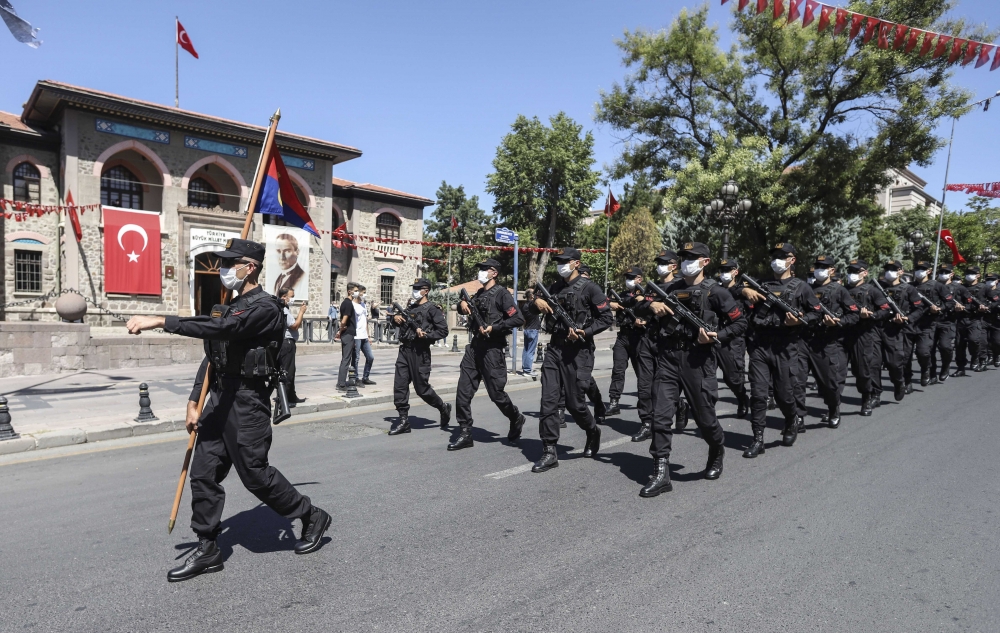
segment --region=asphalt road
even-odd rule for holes
[[[314,555],[294,556],[294,527],[257,502],[231,474],[221,546],[226,553],[226,571],[170,585],[164,576],[196,543],[187,529],[189,491],[173,535],[164,529],[185,444],[176,434],[147,440],[87,446],[81,454],[24,456],[0,462],[0,628],[4,631],[552,631],[1000,631],[1000,550],[997,546],[998,473],[995,394],[1000,371],[991,371],[919,391],[900,404],[886,403],[870,418],[859,418],[856,394],[849,385],[842,428],[830,431],[814,423],[792,448],[780,447],[778,417],[771,417],[767,452],[756,460],[743,460],[738,451],[749,441],[749,422],[733,418],[734,403],[725,389],[720,405],[729,448],[724,476],[716,482],[702,480],[707,446],[690,430],[674,438],[674,492],[649,500],[637,496],[652,467],[647,445],[622,440],[638,427],[633,408],[606,426],[599,460],[567,454],[582,447],[585,435],[571,423],[563,434],[561,467],[540,475],[525,471],[541,450],[533,417],[519,448],[506,444],[506,424],[487,397],[475,399],[476,447],[447,453],[448,434],[428,420],[411,434],[389,439],[390,409],[278,427],[271,461],[335,518],[326,545]],[[511,396],[527,413],[538,410],[538,385],[524,385]],[[411,415],[430,417],[431,409],[419,405]]]

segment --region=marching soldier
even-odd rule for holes
[[[667,321],[667,329],[661,332],[653,391],[653,431],[650,452],[655,462],[655,469],[649,483],[639,491],[641,497],[653,497],[672,489],[668,461],[671,451],[674,410],[682,389],[686,394],[696,423],[709,447],[708,461],[704,473],[705,479],[716,480],[722,475],[724,456],[724,433],[718,421],[715,409],[718,393],[716,356],[712,346],[723,344],[745,332],[747,324],[743,311],[728,291],[704,276],[704,268],[711,262],[709,248],[704,243],[685,243],[680,251],[682,279],[659,285],[661,289],[685,307],[711,329],[697,327],[685,320]],[[677,314],[655,292],[647,291],[646,300],[640,308],[641,312],[660,318]]]
[[[933,365],[932,352],[937,324],[944,305],[944,298],[940,294],[939,284],[931,278],[932,264],[926,261],[917,261],[914,266],[914,277],[911,285],[930,303],[919,319],[912,320],[914,349],[921,374],[920,383],[924,387],[938,383],[938,377]],[[907,384],[912,384],[912,363],[908,360],[904,367],[904,379]]]
[[[890,316],[889,307],[884,295],[874,284],[867,283],[868,271],[868,263],[861,259],[854,259],[848,264],[846,285],[859,309],[859,321],[849,333],[848,342],[852,372],[862,400],[861,416],[870,416],[876,404],[877,392],[882,367],[881,336],[878,330],[878,324]]]
[[[776,244],[770,253],[773,278],[760,283],[768,292],[787,303],[796,313],[787,312],[768,301],[766,296],[747,287],[742,294],[754,305],[751,316],[752,334],[749,344],[752,424],[754,439],[742,456],[752,459],[765,452],[764,437],[769,388],[773,388],[775,400],[785,419],[782,436],[784,446],[793,446],[798,434],[798,417],[794,391],[800,350],[799,340],[807,326],[821,319],[822,313],[818,302],[805,282],[792,276],[792,267],[795,262],[795,248],[790,242]]]
[[[412,286],[412,298],[404,314],[396,314],[393,319],[398,329],[400,346],[395,367],[394,388],[394,403],[399,417],[388,434],[392,436],[412,432],[408,418],[409,406],[409,387],[412,382],[416,394],[425,402],[440,412],[440,429],[447,429],[450,420],[452,405],[443,401],[429,384],[431,365],[431,344],[448,336],[448,328],[446,318],[439,307],[427,299],[432,284],[424,278],[417,278]]]
[[[625,304],[621,305],[612,301],[610,306],[615,312],[619,330],[613,348],[613,366],[609,396],[610,404],[607,415],[620,415],[619,401],[625,384],[626,369],[631,362],[638,386],[637,390],[640,394],[649,389],[648,385],[642,386],[644,380],[648,381],[652,378],[644,378],[641,374],[641,365],[638,358],[640,345],[646,333],[645,329],[646,321],[638,318],[632,319],[626,314],[625,309],[633,309],[643,296],[643,282],[644,276],[640,267],[634,266],[624,273],[625,290],[621,297]],[[651,425],[651,399],[639,397],[636,402],[641,423]]]
[[[967,292],[963,285],[953,282],[953,266],[941,263],[938,268],[937,283],[939,287],[939,294],[944,298],[945,304],[944,316],[938,322],[935,337],[934,354],[940,353],[941,359],[941,368],[938,376],[939,382],[945,382],[950,376],[950,365],[954,356],[957,330],[957,323],[960,317],[966,311],[965,305]]]
[[[456,401],[456,419],[460,426],[459,436],[448,445],[449,452],[475,446],[471,434],[473,422],[471,410],[471,401],[479,387],[480,381],[484,382],[489,396],[510,423],[508,440],[512,442],[520,438],[525,419],[504,390],[507,380],[507,371],[504,356],[506,337],[511,331],[524,323],[524,319],[509,291],[495,281],[501,266],[499,262],[491,258],[479,263],[478,281],[484,286],[471,298],[474,306],[470,306],[464,301],[459,302],[458,311],[469,316],[475,307],[485,320],[486,325],[473,332],[473,340],[466,348],[460,367],[460,373]]]
[[[582,255],[578,249],[567,247],[554,257],[561,280],[552,284],[548,291],[572,322],[573,328],[554,316],[554,310],[540,293],[535,302],[533,309],[544,315],[551,337],[543,363],[540,421],[540,437],[544,446],[542,457],[533,465],[532,472],[541,473],[558,466],[556,447],[560,435],[557,411],[561,400],[579,427],[586,432],[587,438],[583,454],[586,458],[597,456],[602,432],[584,401],[584,394],[592,377],[595,345],[592,337],[608,328],[614,320],[607,297],[598,285],[578,273]]]
[[[991,273],[986,276],[985,303],[989,309],[984,318],[986,326],[987,342],[989,359],[995,367],[1000,367],[1000,311],[1000,291],[998,291],[998,275]]]
[[[813,294],[825,309],[822,319],[809,338],[807,344],[808,359],[817,383],[817,388],[829,411],[820,419],[831,428],[837,428],[841,420],[840,406],[848,369],[848,358],[846,346],[846,329],[855,326],[860,318],[859,308],[847,289],[831,280],[836,271],[835,262],[831,256],[819,255],[814,262],[814,280]]]
[[[716,346],[716,353],[718,364],[722,371],[724,381],[729,388],[736,397],[738,402],[737,417],[744,418],[748,415],[750,408],[750,402],[745,383],[745,373],[746,337],[742,334],[731,336],[727,341]],[[736,258],[722,259],[719,264],[721,285],[729,291],[743,312],[747,314],[747,305],[742,293],[743,285],[737,282],[739,274],[739,264]]]
[[[604,402],[598,386],[592,375],[586,390],[586,395],[594,407],[594,416],[597,423],[604,424],[607,414],[607,406]],[[587,279],[591,279],[591,272],[590,267],[582,262],[578,270],[580,275]],[[565,428],[565,422],[564,415],[561,411],[560,416],[560,428]]]
[[[985,343],[984,318],[987,311],[984,285],[979,283],[980,269],[976,266],[967,266],[963,287],[965,291],[963,299],[965,309],[957,321],[956,360],[957,369],[951,377],[959,377],[967,375],[965,370],[968,362],[971,370],[978,372],[985,371],[985,367],[980,356]]]
[[[884,279],[888,285],[884,287],[884,292],[903,313],[893,313],[882,325],[882,335],[883,358],[894,386],[894,397],[897,402],[913,391],[912,384],[906,380],[905,366],[910,364],[913,350],[913,339],[916,334],[913,324],[921,320],[928,307],[920,297],[915,287],[902,283],[901,277],[905,271],[901,261],[891,260],[884,264]]]
[[[262,289],[258,283],[265,252],[264,244],[232,238],[218,255],[222,261],[220,277],[224,287],[241,292],[231,304],[214,306],[211,315],[188,317],[133,316],[126,325],[131,334],[159,327],[170,333],[205,339],[206,358],[202,362],[188,403],[186,425],[189,433],[199,430],[190,469],[192,500],[192,528],[199,538],[199,547],[178,567],[168,572],[168,581],[175,582],[223,570],[223,555],[215,541],[220,531],[225,495],[222,482],[233,466],[245,488],[287,520],[302,519],[302,537],[295,545],[295,554],[307,554],[318,549],[332,517],[297,491],[278,470],[269,464],[268,455],[272,437],[270,397],[277,350],[286,327],[282,303]],[[210,388],[201,416],[197,416],[197,405],[209,362],[213,365]]]

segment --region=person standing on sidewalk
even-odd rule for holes
[[[337,307],[332,300],[328,310],[328,337],[331,343],[333,343],[339,328],[339,316]]]
[[[364,354],[366,360],[363,377],[358,384],[358,387],[377,384],[368,378],[374,361],[374,356],[370,344],[368,330],[369,308],[364,299],[366,288],[362,285],[358,285],[358,295],[354,303],[356,318],[355,350],[354,365],[357,375],[360,368],[360,355]]]
[[[289,306],[294,299],[294,289],[287,287],[279,289],[278,297],[284,305],[283,311],[286,321],[286,328],[281,346],[279,350],[277,359],[287,377],[286,389],[289,406],[293,407],[297,404],[306,400],[298,398],[295,387],[297,336],[298,331],[301,326],[308,302],[302,302],[297,316],[293,317]]]
[[[337,390],[346,391],[348,374],[355,360],[355,347],[354,343],[357,323],[353,300],[357,295],[357,284],[350,281],[347,285],[347,296],[340,306],[340,327],[335,340],[340,340],[342,345],[342,357],[338,373]]]
[[[447,338],[448,328],[445,316],[438,306],[426,299],[431,287],[429,280],[418,278],[412,286],[413,296],[404,315],[396,314],[392,318],[400,329],[400,347],[395,367],[394,388],[394,401],[399,417],[389,432],[390,436],[411,432],[408,416],[409,406],[409,384],[413,384],[416,394],[429,405],[440,411],[440,429],[447,429],[450,420],[452,405],[443,401],[429,384],[431,365],[431,354],[430,347],[435,341]]]
[[[523,330],[522,374],[533,376],[537,375],[532,367],[536,354],[537,350],[540,326],[540,320],[538,315],[530,310],[529,306],[534,302],[535,298],[533,289],[528,289],[525,293],[520,309],[525,318],[525,322]]]
[[[287,328],[280,301],[260,288],[259,277],[265,253],[264,244],[233,238],[217,256],[221,258],[220,278],[224,286],[241,294],[228,305],[215,305],[210,315],[188,317],[136,315],[125,324],[131,335],[159,327],[168,332],[205,340],[206,355],[197,374],[187,408],[186,427],[189,433],[199,432],[190,467],[192,502],[192,529],[199,538],[198,548],[178,567],[168,572],[168,582],[188,580],[201,574],[222,571],[224,559],[216,540],[220,530],[225,498],[222,482],[233,466],[243,484],[257,498],[287,520],[302,519],[302,537],[294,546],[295,554],[306,554],[318,550],[332,521],[329,514],[311,503],[267,460],[272,438],[270,396],[273,386],[268,378],[273,360],[267,350],[281,341]],[[199,418],[197,406],[210,361],[212,365],[211,382],[203,410]]]

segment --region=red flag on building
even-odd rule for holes
[[[956,242],[948,229],[943,229],[940,233],[940,237],[948,246],[951,250],[953,255],[952,263],[955,264],[965,263],[966,261],[959,252]]]
[[[621,206],[618,202],[613,195],[613,193],[609,191],[609,197],[605,209],[605,215],[610,218],[619,210]]]
[[[133,211],[103,207],[104,229],[104,251],[105,289],[106,293],[161,295],[161,259],[160,214],[156,212]]]
[[[176,24],[177,29],[176,40],[179,45],[197,59],[199,56],[194,47],[186,30],[177,19]]]
[[[82,229],[76,209],[73,197],[71,191],[67,191],[66,199],[67,211],[75,237],[78,243],[82,241]]]

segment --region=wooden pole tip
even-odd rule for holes
[[[272,120],[280,120],[281,116],[281,112],[279,107],[272,117]]]
[[[175,519],[170,519],[168,525],[168,534],[170,534],[171,533],[173,529],[175,524]]]

